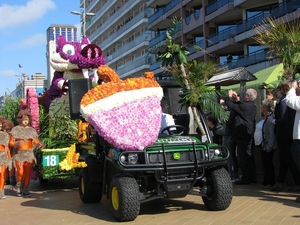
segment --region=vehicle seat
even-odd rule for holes
[[[189,134],[189,130],[190,116],[189,114],[181,114],[177,115],[175,118],[174,116],[175,123],[176,125],[180,125],[184,127],[185,127],[185,131],[184,131],[183,135],[185,135]]]

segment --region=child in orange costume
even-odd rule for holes
[[[31,171],[33,166],[36,161],[33,150],[35,146],[41,146],[38,139],[38,135],[35,129],[30,126],[30,124],[32,117],[28,110],[22,110],[18,113],[17,118],[18,126],[16,126],[11,130],[10,145],[17,153],[13,157],[13,164],[17,172],[17,182],[16,187],[18,196],[30,197],[29,187]]]
[[[14,125],[10,120],[3,119],[0,123],[0,199],[5,199],[6,197],[4,192],[5,178],[5,177],[7,166],[10,170],[11,168],[11,156],[9,147],[9,143],[10,137],[7,131],[12,129]]]

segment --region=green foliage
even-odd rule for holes
[[[18,98],[16,99],[10,96],[7,96],[4,103],[4,107],[0,110],[0,115],[4,116],[6,119],[10,120],[16,125],[18,124],[16,120],[16,117],[20,109],[20,102],[21,102],[20,98]]]
[[[50,115],[49,113],[48,118],[49,124],[47,132],[48,133],[48,137],[43,138],[43,144],[44,142],[46,148],[57,148],[68,147],[75,142],[77,142],[77,135],[78,129],[76,121],[70,119],[70,114],[68,110],[66,110],[66,106],[68,107],[68,103],[67,101],[65,102],[52,102],[51,108],[56,109],[50,113],[53,113]]]
[[[162,66],[166,67],[167,66],[172,66],[174,63],[178,65],[182,63],[186,63],[189,61],[188,56],[189,52],[187,48],[184,46],[180,46],[179,44],[173,43],[173,40],[172,35],[174,35],[177,26],[181,23],[181,19],[175,18],[172,20],[173,26],[168,29],[167,30],[166,34],[167,38],[166,42],[167,48],[166,52],[160,55],[157,59],[158,61],[162,61]]]
[[[288,18],[283,19],[279,19],[267,18],[262,23],[255,26],[257,33],[253,38],[262,45],[266,46],[272,50],[276,55],[276,57],[280,59],[283,64],[284,68],[284,78],[288,80],[294,79],[294,73],[299,72],[300,66],[300,23],[298,19],[295,19],[293,22],[287,23],[284,21],[288,21]]]
[[[41,138],[46,137],[48,136],[49,122],[49,114],[47,113],[45,108],[43,107],[45,106],[39,105],[39,114],[40,130],[40,136]]]
[[[157,59],[158,61],[162,61],[162,66],[173,75],[173,77],[182,88],[183,89],[183,93],[179,102],[183,106],[200,106],[204,111],[208,111],[212,113],[215,118],[226,120],[228,116],[226,112],[222,107],[217,100],[220,94],[214,88],[205,86],[205,83],[213,76],[217,73],[223,70],[218,68],[214,62],[208,60],[204,62],[203,61],[189,60],[188,56],[189,52],[186,47],[173,42],[172,36],[174,35],[176,28],[181,21],[181,19],[175,17],[172,21],[172,27],[168,28],[166,34],[167,37],[166,42],[167,47],[165,53],[161,54]],[[199,50],[201,48],[194,48]]]

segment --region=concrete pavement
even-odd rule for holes
[[[264,190],[255,184],[240,186],[234,184],[234,195],[233,202],[227,210],[215,212],[206,209],[200,196],[198,196],[196,191],[181,199],[162,199],[142,204],[140,213],[136,220],[125,224],[133,224],[154,225],[163,224],[185,225],[205,224],[218,225],[251,224],[255,225],[266,224],[300,224],[300,203],[295,203],[295,197],[300,196],[300,192],[287,192],[288,187],[284,187],[283,192],[272,192]],[[46,186],[40,186],[38,181],[32,181],[31,186],[32,197],[29,198],[17,197],[14,191],[12,191],[10,185],[5,186],[7,199],[0,200],[0,211],[1,225],[33,225],[37,224],[50,225],[61,225],[78,224],[82,225],[105,224],[111,224],[120,223],[115,220],[110,211],[109,202],[104,195],[101,202],[93,204],[86,204],[82,203],[79,197],[78,190],[77,178],[70,179],[56,179],[50,180]]]

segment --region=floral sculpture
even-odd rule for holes
[[[122,81],[119,77],[118,74],[106,65],[102,65],[97,69],[98,78],[106,82],[97,86],[87,92],[83,97],[80,104],[80,111],[85,119],[91,124],[98,133],[101,136],[109,143],[115,147],[125,150],[141,150],[146,146],[153,144],[157,138],[159,132],[161,121],[161,108],[160,101],[163,95],[162,87],[154,80],[154,76],[152,72],[145,73],[145,77],[135,78],[128,78]]]
[[[56,135],[61,132],[56,129],[60,126],[56,123],[59,121],[64,121],[68,128],[64,131],[64,135],[60,135],[61,137],[75,139],[77,138],[77,126],[76,121],[72,121],[70,118],[68,89],[68,80],[74,79],[89,78],[88,70],[94,70],[93,85],[96,85],[98,81],[98,77],[96,75],[96,71],[99,66],[105,63],[105,59],[102,53],[101,48],[94,44],[91,44],[88,38],[84,36],[82,42],[69,42],[62,36],[58,36],[57,43],[56,52],[50,60],[50,64],[55,71],[51,86],[48,93],[46,101],[47,109],[49,105],[49,111],[50,123],[49,127],[50,133],[50,137],[56,138]]]
[[[28,88],[27,91],[27,107],[29,110],[32,116],[31,126],[39,133],[40,132],[39,115],[39,108],[37,92],[36,92],[35,88]]]

